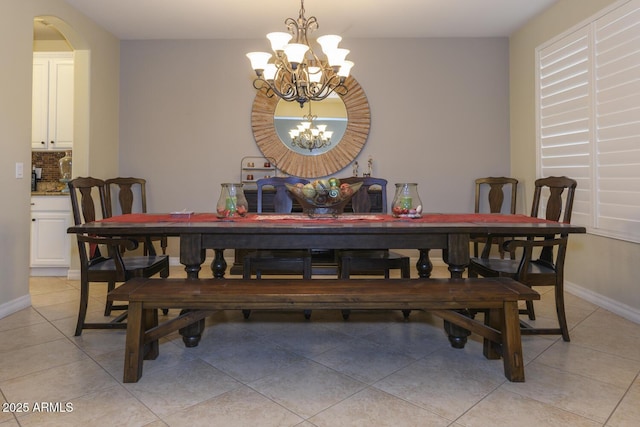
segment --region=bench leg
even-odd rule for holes
[[[144,335],[145,331],[143,317],[142,302],[129,302],[127,329],[125,350],[124,371],[123,383],[134,383],[138,381],[142,374],[142,370],[144,351]]]
[[[155,327],[158,325],[158,310],[152,309],[143,309],[143,332]],[[159,355],[159,340],[154,340],[147,343],[144,347],[144,353],[143,360],[155,360]]]
[[[490,309],[485,311],[485,315],[484,324],[496,330],[500,331],[504,331],[503,321],[504,317],[502,309]],[[500,359],[502,355],[502,351],[501,344],[485,338],[483,342],[483,354],[488,359]]]
[[[521,336],[520,330],[518,305],[517,301],[504,301],[503,317],[502,342],[502,349],[504,366],[504,370],[506,378],[513,382],[525,382],[523,359]]]

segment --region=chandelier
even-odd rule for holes
[[[288,132],[292,140],[292,146],[307,149],[311,152],[315,149],[329,146],[331,143],[331,137],[334,132],[326,130],[326,125],[318,125],[313,128],[313,121],[318,117],[311,114],[311,102],[309,102],[309,113],[301,118],[304,120],[298,125],[296,129],[292,129]]]
[[[247,55],[257,76],[253,83],[255,89],[264,91],[268,97],[276,96],[288,102],[294,101],[299,102],[301,109],[307,101],[321,101],[334,92],[345,96],[348,90],[344,83],[354,63],[345,59],[350,50],[337,47],[342,37],[335,35],[325,35],[317,39],[327,59],[321,59],[315,54],[308,41],[308,35],[319,27],[316,17],[305,18],[304,0],[302,0],[298,19],[288,18],[284,21],[289,33],[275,32],[267,34],[274,54],[263,52],[252,52]]]

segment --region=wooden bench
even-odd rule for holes
[[[518,300],[538,300],[540,295],[528,287],[508,278],[436,279],[316,279],[303,282],[299,279],[266,279],[260,280],[228,279],[180,279],[134,278],[109,293],[109,299],[129,302],[123,382],[137,382],[142,375],[143,359],[155,359],[159,353],[159,338],[203,319],[218,310],[267,309],[398,309],[405,310],[422,309],[431,311],[448,321],[480,335],[484,338],[484,356],[489,359],[503,358],[505,377],[514,382],[524,382],[524,371],[518,309]],[[157,308],[177,308],[190,310],[171,320],[158,324]],[[483,323],[455,311],[464,309],[488,309]]]

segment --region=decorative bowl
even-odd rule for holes
[[[327,215],[335,217],[343,213],[345,207],[362,185],[362,181],[351,184],[343,184],[338,188],[314,188],[314,194],[304,193],[304,187],[289,184],[285,184],[290,193],[301,205],[304,213],[312,217]]]

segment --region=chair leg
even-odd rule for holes
[[[309,252],[308,256],[303,259],[303,279],[306,280],[311,280],[312,278],[312,268],[311,255]],[[304,310],[304,316],[306,320],[309,320],[311,317],[312,310]]]
[[[536,320],[536,318],[534,308],[533,301],[526,301],[526,311],[530,320]]]
[[[104,316],[110,316],[113,306],[113,302],[108,300],[107,300],[105,305]],[[107,287],[107,293],[108,293],[115,289],[115,281],[109,281]]]
[[[83,280],[81,282],[81,286],[80,303],[77,324],[75,332],[75,336],[80,336],[84,327],[84,323],[85,321],[88,303],[88,289],[89,283]]]
[[[338,268],[338,277],[341,279],[349,279],[350,277],[351,263],[351,259],[348,257],[340,257]],[[349,320],[350,315],[351,311],[350,309],[344,309],[341,311],[342,315],[344,321]]]
[[[169,275],[170,271],[168,267],[167,268],[161,271],[160,273],[160,277],[165,278],[169,277]]]
[[[410,264],[409,259],[402,259],[401,266],[401,277],[407,279],[411,278],[410,277]],[[405,320],[408,320],[409,316],[410,316],[411,310],[402,310],[403,316]]]
[[[251,262],[248,258],[243,259],[243,279],[250,279],[251,277],[251,268],[252,270]],[[243,317],[245,320],[249,319],[251,312],[251,310],[245,309],[242,310]]]
[[[564,341],[569,343],[570,339],[566,318],[564,302],[564,293],[562,284],[555,286],[555,292],[556,308],[557,316],[561,333]]]

